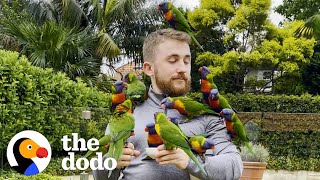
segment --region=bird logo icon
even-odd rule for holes
[[[14,136],[10,141],[7,148],[7,156],[10,166],[18,172],[27,176],[35,175],[43,171],[48,165],[50,161],[51,157],[51,148],[49,143],[47,139],[41,134],[35,131],[27,130],[19,133]]]

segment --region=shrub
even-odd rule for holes
[[[269,153],[268,151],[263,145],[259,144],[254,144],[250,142],[249,144],[252,148],[253,153],[250,152],[246,146],[241,146],[240,148],[240,152],[241,158],[243,161],[258,162],[267,162],[269,157]]]
[[[111,98],[110,94],[103,93],[94,88],[90,88],[80,80],[76,82],[72,81],[64,73],[54,73],[52,69],[43,69],[38,67],[32,66],[25,57],[19,57],[18,53],[0,50],[0,112],[1,116],[0,123],[0,132],[3,134],[0,142],[0,150],[5,150],[10,139],[16,134],[24,130],[34,130],[43,134],[48,139],[54,153],[62,149],[61,138],[65,135],[71,135],[71,133],[81,133],[83,138],[101,137],[104,133],[107,124],[110,117],[110,113],[109,109]],[[81,120],[81,112],[84,110],[92,110],[92,119],[88,121]],[[81,123],[90,125],[87,133],[83,133],[80,127]]]

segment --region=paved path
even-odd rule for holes
[[[320,180],[320,172],[304,171],[289,171],[281,170],[277,171],[273,170],[266,170],[263,177],[263,180]],[[80,180],[80,176],[79,175],[77,176],[62,176],[61,178],[64,180]],[[92,175],[90,173],[89,175],[89,179],[87,180],[94,180]]]

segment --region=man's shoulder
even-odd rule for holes
[[[208,121],[221,121],[222,119],[220,116],[216,115],[206,114],[202,114],[204,115],[200,115],[193,118],[193,120]]]

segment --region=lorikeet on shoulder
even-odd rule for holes
[[[228,102],[226,98],[225,98],[221,95],[220,94],[217,89],[212,89],[210,92],[208,99],[209,103],[209,105],[215,112],[220,113],[222,109],[227,108],[232,109],[232,108]]]
[[[205,66],[203,66],[198,69],[199,73],[200,71],[201,77],[201,90],[204,102],[209,105],[208,99],[211,89],[218,89],[216,85],[213,81],[213,74],[211,74],[210,70]]]
[[[205,114],[218,115],[218,113],[217,113],[210,109],[211,108],[207,105],[202,103],[200,103],[190,98],[186,97],[168,97],[164,99],[160,103],[162,108],[176,109],[181,114],[187,116],[187,119],[190,120],[194,117],[197,116]]]
[[[125,94],[124,91],[125,86],[126,88],[126,83],[122,81],[117,81],[113,84],[112,89],[112,104],[111,108],[112,112],[114,111],[115,107],[119,104],[120,104],[126,100]]]
[[[140,103],[144,101],[146,96],[146,89],[147,89],[145,85],[142,81],[138,80],[136,76],[133,72],[131,72],[125,76],[125,82],[127,83],[127,87],[126,94],[128,100],[129,98],[132,102],[136,103]]]
[[[249,140],[246,134],[245,128],[244,127],[241,121],[233,110],[228,108],[224,108],[220,113],[221,116],[225,119],[226,127],[228,131],[232,136],[234,139],[235,137],[237,141],[238,139],[242,142],[246,144],[245,145],[251,153],[253,153],[252,150],[251,146],[249,144]]]

